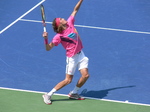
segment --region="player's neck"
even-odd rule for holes
[[[68,28],[68,25],[66,24],[62,26],[64,31],[65,30]]]

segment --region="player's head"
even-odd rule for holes
[[[63,27],[65,27],[63,26],[67,24],[67,21],[63,18],[55,18],[53,21],[52,25],[55,32],[58,33],[62,32],[64,29]]]

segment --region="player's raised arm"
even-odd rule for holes
[[[79,9],[83,1],[84,0],[79,0],[75,7],[74,8],[74,9],[71,15],[74,16],[75,16]]]

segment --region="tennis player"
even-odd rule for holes
[[[43,33],[44,40],[46,49],[47,51],[51,50],[54,46],[58,46],[61,43],[64,48],[66,51],[66,63],[67,61],[66,70],[66,76],[64,80],[60,82],[48,93],[44,95],[43,96],[44,102],[49,105],[52,104],[51,98],[54,93],[65,86],[71,83],[72,80],[76,69],[77,67],[81,74],[81,76],[76,85],[74,89],[70,92],[68,96],[70,99],[83,100],[84,100],[84,98],[80,96],[79,97],[78,91],[84,84],[87,80],[89,78],[88,67],[88,63],[89,59],[87,58],[82,50],[83,47],[82,42],[78,33],[75,27],[74,28],[74,23],[75,19],[74,18],[80,7],[83,1],[84,0],[79,0],[74,9],[68,20],[66,20],[63,18],[55,18],[52,24],[54,30],[57,34],[54,37],[50,43],[48,43],[48,33],[46,32]]]

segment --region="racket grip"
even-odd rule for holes
[[[44,32],[46,32],[46,27],[43,27]]]

